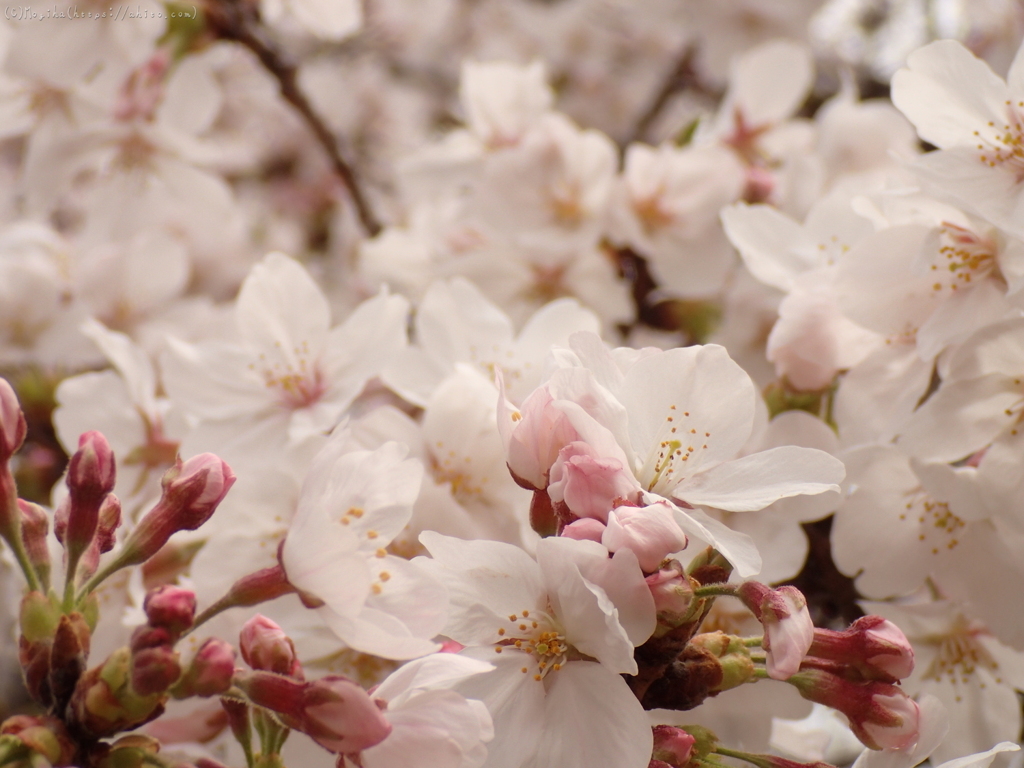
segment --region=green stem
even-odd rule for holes
[[[75,599],[76,603],[80,603],[104,581],[124,566],[119,557],[108,563],[97,571],[85,584],[79,591]]]
[[[760,768],[771,768],[770,762],[759,756],[753,754],[727,748],[717,744],[716,749],[717,753],[725,756],[730,757],[754,764]]]
[[[763,636],[757,636],[755,637],[741,638],[743,645],[747,647],[761,647],[763,644]]]
[[[72,612],[76,604],[75,585],[75,577],[81,552],[69,551],[68,568],[65,579],[65,586],[62,606],[64,613],[68,614]]]
[[[201,612],[195,619],[191,627],[184,632],[180,637],[184,638],[203,624],[226,610],[236,606],[225,596]]]
[[[10,546],[20,567],[24,574],[30,590],[31,591],[43,592],[40,580],[34,566],[33,566],[24,547],[24,543],[19,536],[13,536],[4,538]]]
[[[698,587],[694,591],[694,596],[698,598],[702,598],[720,596],[735,596],[736,590],[735,585],[717,584],[709,585]]]

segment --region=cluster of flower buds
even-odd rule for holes
[[[331,675],[307,682],[292,641],[277,624],[259,614],[246,622],[240,634],[240,647],[243,658],[253,671],[236,671],[234,684],[244,695],[248,703],[258,708],[251,716],[258,717],[266,710],[287,727],[305,733],[323,747],[336,754],[356,754],[381,742],[391,731],[391,726],[384,717],[380,707],[360,685],[344,677]],[[235,701],[225,700],[225,707],[232,718],[232,725],[243,744],[251,738],[246,734],[239,734],[239,722],[243,729],[249,713]],[[260,730],[264,755],[281,746],[273,737],[267,738],[268,727]]]
[[[853,731],[863,743],[873,749],[903,749],[917,742],[921,715],[919,705],[898,687],[898,682],[910,675],[914,666],[913,648],[901,630],[889,621],[879,616],[869,615],[859,619],[843,632],[815,628],[814,637],[800,671],[788,679],[806,699],[832,707],[846,715]]]
[[[109,575],[126,566],[153,561],[174,532],[194,529],[208,520],[233,483],[234,475],[222,460],[208,453],[177,464],[164,476],[161,501],[133,528],[112,558],[103,564],[102,556],[115,548],[121,520],[120,504],[113,492],[117,473],[114,452],[101,432],[83,433],[66,471],[67,494],[53,516],[54,535],[64,548],[65,582],[62,595],[50,587],[51,563],[47,541],[51,516],[40,506],[19,498],[10,461],[25,439],[26,422],[10,384],[0,378],[0,535],[12,550],[29,586],[19,608],[19,659],[29,695],[47,714],[36,716],[16,715],[0,724],[0,764],[17,767],[89,765],[98,768],[127,768],[146,765],[186,766],[157,756],[161,744],[151,737],[132,734],[110,742],[102,741],[161,715],[168,697],[215,696],[228,691],[234,675],[235,652],[229,644],[213,638],[205,642],[185,666],[174,646],[194,625],[196,602],[193,592],[167,583],[150,591],[143,605],[148,621],[134,632],[129,643],[87,670],[92,635],[99,618],[95,588]],[[217,768],[205,760],[203,768]]]

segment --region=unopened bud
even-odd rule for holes
[[[689,760],[696,740],[691,734],[681,728],[665,725],[658,725],[653,728],[653,759],[661,760],[675,768],[683,768]]]
[[[235,682],[255,704],[277,712],[282,722],[289,727],[304,732],[329,751],[340,754],[360,752],[381,742],[391,731],[391,726],[366,691],[354,682],[340,676],[327,676],[314,681],[302,683],[274,673],[258,671],[247,675],[236,676]]]
[[[612,510],[608,517],[608,527],[604,534],[602,541],[609,550],[614,552],[621,548],[628,548],[636,554],[642,570],[646,573],[656,571],[665,558],[687,547],[687,537],[678,524],[668,504],[658,503],[645,507],[620,506]]]
[[[178,659],[178,654],[170,646],[160,645],[154,647],[141,649],[132,653],[131,660],[131,685],[134,692],[143,697],[166,692],[181,676],[181,669]]]
[[[15,481],[9,465],[10,459],[24,441],[27,429],[24,415],[21,410],[16,395],[8,382],[0,377],[0,538],[4,539],[15,549],[18,545],[16,541],[20,535],[20,518],[17,506],[17,490]]]
[[[899,687],[879,681],[853,682],[826,671],[806,668],[786,681],[795,686],[805,699],[828,706],[846,715],[853,733],[870,749],[905,749],[913,745],[919,737],[920,709]]]
[[[129,734],[119,738],[110,746],[108,753],[97,762],[97,768],[148,768],[153,765],[158,764],[156,756],[160,749],[160,742],[145,734]],[[176,768],[186,768],[180,765]]]
[[[658,624],[655,635],[660,636],[683,623],[687,618],[693,603],[693,585],[678,561],[672,560],[662,569],[646,577],[646,582],[654,600]]]
[[[157,553],[174,533],[184,530],[196,530],[209,519],[235,481],[235,476],[226,463],[212,454],[207,453],[194,457],[183,463],[179,460],[164,476],[162,483],[163,491],[161,499],[141,520],[125,540],[118,562],[118,568],[144,562]]]
[[[49,684],[55,701],[60,704],[65,703],[70,698],[76,683],[85,668],[89,653],[91,641],[91,632],[81,613],[75,612],[68,615],[61,615],[54,637],[50,657]]]
[[[21,535],[28,558],[44,587],[49,584],[49,576],[51,568],[51,561],[47,538],[49,527],[49,516],[41,506],[18,498],[17,502],[21,525]]]
[[[16,394],[6,379],[0,378],[0,464],[5,464],[23,444],[27,433],[27,423]]]
[[[303,672],[292,641],[276,623],[262,615],[258,614],[244,624],[240,634],[240,647],[243,658],[252,669],[273,672],[302,680]]]
[[[101,503],[97,519],[96,531],[89,546],[82,556],[79,567],[79,574],[80,578],[86,578],[94,573],[98,566],[101,554],[110,551],[116,542],[116,531],[121,523],[121,505],[117,496],[112,493],[108,493]]]
[[[193,696],[208,697],[225,693],[231,686],[235,668],[235,652],[232,646],[225,641],[210,637],[199,649],[173,691],[176,698],[185,698]]]
[[[769,677],[778,680],[784,680],[797,672],[814,639],[814,627],[803,595],[796,587],[786,586],[773,589],[756,582],[747,582],[737,587],[737,594],[761,622],[765,630],[764,647],[767,653],[767,666]]]
[[[90,431],[80,435],[78,448],[69,461],[67,473],[67,484],[71,492],[83,499],[100,499],[113,490],[116,479],[116,465],[113,452],[106,438],[99,431]]]
[[[879,616],[870,615],[859,618],[844,631],[836,631],[816,628],[809,655],[814,657],[831,660],[852,667],[860,677],[893,683],[910,675],[914,666],[914,652],[912,646],[903,633],[895,624]]]
[[[15,715],[4,721],[0,727],[0,744],[11,744],[20,743],[27,751],[43,756],[49,765],[60,766],[70,766],[75,758],[76,744],[61,721],[56,718],[45,716]],[[24,765],[36,765],[37,761],[27,760]]]
[[[114,487],[116,472],[113,452],[104,436],[95,430],[80,435],[78,451],[70,458],[66,480],[70,495],[62,506],[57,532],[67,552],[69,568],[76,569],[81,555],[90,546],[97,531],[100,509],[106,496]]]
[[[166,628],[171,637],[171,643],[175,642],[193,624],[196,607],[196,598],[193,591],[176,586],[168,585],[151,590],[146,596],[143,606],[150,626]]]
[[[756,674],[756,667],[751,657],[749,648],[745,645],[742,638],[719,631],[696,635],[691,639],[690,644],[714,654],[718,659],[721,668],[722,678],[714,690],[721,691],[730,689],[753,680]]]
[[[23,637],[28,641],[34,643],[41,642],[51,644],[62,614],[60,606],[46,596],[39,592],[28,592],[22,599],[19,616],[19,624]]]
[[[110,655],[100,666],[87,670],[78,681],[69,706],[75,720],[85,730],[96,737],[103,738],[141,725],[162,714],[164,697],[160,694],[144,695],[138,693],[131,685],[132,657],[128,647],[122,647]]]

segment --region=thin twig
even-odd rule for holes
[[[636,122],[633,129],[624,142],[624,146],[644,139],[649,129],[660,116],[672,97],[679,92],[690,90],[716,99],[718,95],[701,83],[693,66],[696,50],[694,46],[687,45],[677,59],[673,67],[664,79],[659,89],[648,106]]]
[[[229,0],[212,0],[206,8],[209,25],[220,38],[240,43],[255,54],[263,66],[277,81],[282,95],[302,117],[328,155],[333,168],[347,188],[363,227],[371,237],[381,232],[382,226],[362,192],[358,178],[351,164],[346,160],[335,136],[313,108],[297,81],[297,69],[266,35],[253,4]]]

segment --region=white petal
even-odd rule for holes
[[[688,503],[709,506],[730,511],[751,511],[761,509],[782,498],[806,494],[810,495],[839,490],[838,484],[845,477],[845,469],[842,462],[823,451],[795,446],[782,446],[723,463],[690,477],[674,489],[673,496]]]

